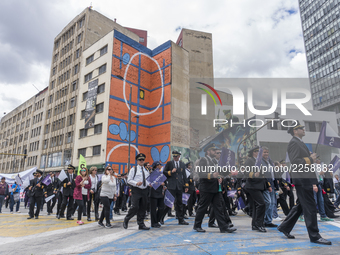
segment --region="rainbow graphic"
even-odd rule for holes
[[[207,87],[208,88],[212,91],[214,92],[214,93],[217,97],[222,107],[222,102],[220,97],[215,89],[211,86],[207,84],[201,82],[197,82],[197,83]],[[215,104],[216,105],[217,105],[216,101],[213,95],[209,90],[199,87],[197,87],[197,88],[202,90],[208,94],[213,100]]]

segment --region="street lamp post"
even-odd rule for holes
[[[131,117],[132,95],[132,86],[130,83],[130,87],[129,104],[129,114],[128,131],[128,164],[127,167],[129,172],[130,169],[130,157],[131,141]]]

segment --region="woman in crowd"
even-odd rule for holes
[[[84,168],[80,170],[80,175],[77,176],[75,180],[76,187],[75,187],[73,196],[76,204],[78,207],[78,213],[77,224],[81,225],[85,223],[81,221],[81,219],[82,214],[84,207],[84,201],[82,200],[88,200],[89,196],[89,190],[91,187],[91,180],[88,176],[88,172],[86,168]]]
[[[159,228],[162,226],[158,223],[161,221],[161,217],[164,210],[164,200],[163,189],[165,184],[164,182],[155,190],[154,188],[150,187],[150,194],[149,192],[150,197],[150,201],[151,211],[150,209],[151,215],[151,227],[155,228]],[[162,172],[162,166],[160,162],[159,161],[155,161],[152,166],[153,170],[153,171],[157,171]]]
[[[21,212],[19,211],[20,205],[20,186],[15,182],[11,187],[12,190],[10,194],[10,212],[13,213],[14,204],[16,204],[16,212],[19,213]]]
[[[87,213],[88,221],[91,221],[91,216],[90,216],[92,200],[94,204],[95,220],[98,221],[99,219],[99,215],[98,211],[99,205],[99,199],[95,199],[97,198],[97,193],[99,188],[98,183],[99,185],[99,180],[97,174],[97,167],[91,167],[90,170],[90,174],[91,186],[89,200],[87,204]]]
[[[110,223],[110,206],[112,202],[116,200],[116,179],[115,179],[113,170],[111,166],[107,166],[104,174],[102,177],[102,184],[100,194],[100,200],[103,205],[103,208],[98,224],[103,227],[112,228],[112,226]],[[104,227],[103,221],[105,217],[106,221],[106,225]]]

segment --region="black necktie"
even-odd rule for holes
[[[141,167],[142,171],[143,179],[143,186],[147,186],[146,185],[145,175],[143,167]]]

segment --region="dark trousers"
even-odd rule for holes
[[[221,195],[222,199],[221,201],[223,208],[223,214],[224,218],[227,223],[227,224],[231,224],[232,222],[229,216],[225,203],[225,201]],[[207,224],[211,225],[209,224],[214,224],[215,222],[216,216],[215,218],[215,214],[212,203],[210,206],[209,219],[209,223]]]
[[[67,211],[67,218],[71,218],[71,217],[73,213],[73,205],[74,201],[73,196],[67,196],[63,195],[63,199],[62,204],[60,211],[60,214],[63,215],[64,215],[65,209],[68,202]]]
[[[90,218],[92,200],[94,204],[94,206],[95,218],[99,218],[98,207],[99,209],[99,201],[98,201],[94,199],[96,195],[96,193],[92,194],[90,192],[90,198],[87,204],[87,217]]]
[[[57,201],[58,199],[57,204],[57,215],[64,216],[64,212],[63,211],[61,215],[61,206],[63,201],[63,197],[61,192],[58,192],[56,196],[57,196]]]
[[[278,198],[277,199],[277,203],[279,203],[286,217],[289,214],[290,210],[286,201],[284,194],[280,194]]]
[[[118,196],[115,202],[114,211],[116,213],[118,213],[122,206],[122,197],[120,196]]]
[[[288,198],[286,197],[289,196],[289,205],[290,209],[294,207],[295,203],[294,194],[292,189],[294,188],[292,187],[291,186],[289,191],[285,189],[282,191],[284,191],[283,195],[284,193],[284,199]]]
[[[187,204],[187,208],[189,215],[192,215],[193,213],[193,208],[195,204],[196,200],[196,193],[194,189],[193,191],[189,191],[190,196]]]
[[[106,220],[106,224],[110,224],[110,206],[113,200],[114,199],[110,199],[107,197],[100,197],[100,200],[103,205],[103,209],[100,217],[99,222],[103,223],[104,217]]]
[[[54,197],[50,200],[47,202],[47,211],[48,213],[52,213],[52,211],[56,203],[56,196]]]
[[[150,200],[150,204],[151,222],[151,226],[153,226],[160,222],[162,215],[164,211],[164,197],[160,198],[152,198],[151,196]]]
[[[40,212],[41,206],[42,198],[40,195],[39,197],[35,196],[31,196],[30,199],[30,204],[29,213],[30,217],[34,218],[33,217],[35,216],[38,217]],[[37,205],[37,206],[35,214],[34,213],[34,208],[36,203]]]
[[[87,213],[86,207],[87,208],[86,206],[89,205],[88,196],[86,195],[82,195],[83,206],[83,210],[82,213],[83,211],[83,216],[85,216],[87,215],[88,217],[89,219],[90,215],[89,213],[88,216]]]
[[[82,214],[84,207],[84,205],[83,200],[81,200],[75,199],[75,203],[78,207],[78,215],[77,220],[80,221],[81,221]]]
[[[294,227],[298,219],[302,212],[303,212],[306,227],[311,241],[315,241],[321,238],[318,227],[317,218],[317,210],[312,187],[295,186],[298,198],[296,205],[291,209],[288,215],[279,227],[280,229],[290,233]]]
[[[265,205],[265,201],[263,196],[262,191],[259,190],[247,189],[251,197],[252,201],[252,226],[261,227],[264,225],[264,219],[266,206]]]
[[[174,196],[175,200],[175,206],[176,216],[178,217],[178,221],[180,222],[184,221],[184,215],[183,208],[182,197],[183,191],[181,190],[169,190],[170,193]],[[169,208],[171,210],[168,206],[167,208]],[[168,212],[167,210],[166,212]]]
[[[200,199],[199,201],[195,219],[194,227],[199,228],[201,228],[202,223],[206,212],[209,205],[212,204],[213,210],[219,227],[221,231],[227,229],[227,223],[224,217],[222,200],[223,200],[221,192],[215,193],[209,193],[200,191]]]
[[[127,203],[128,195],[124,194],[122,196],[122,209],[121,207],[122,211],[127,211]]]
[[[142,189],[134,187],[132,189],[131,202],[131,206],[125,218],[126,221],[129,221],[133,216],[137,215],[137,224],[140,226],[145,226],[144,221],[146,210],[147,200],[148,190],[146,189]]]

